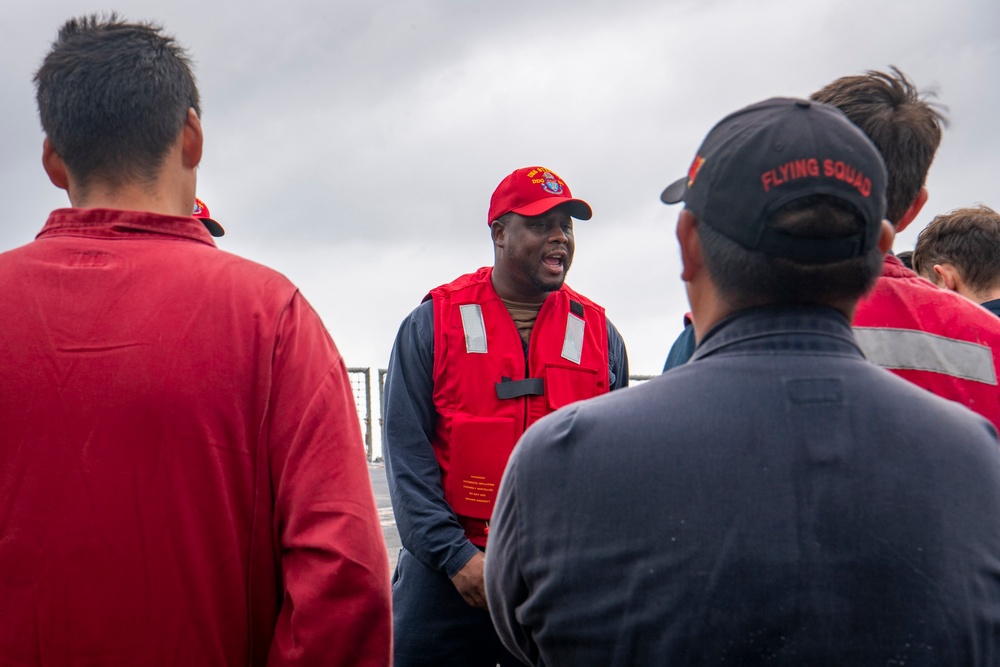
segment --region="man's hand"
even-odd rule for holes
[[[484,556],[483,552],[477,552],[450,580],[469,606],[486,609],[487,603],[484,581]]]

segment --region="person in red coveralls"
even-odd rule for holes
[[[54,185],[67,191],[72,208],[53,211],[35,241],[0,255],[0,349],[4,350],[0,410],[0,663],[15,665],[389,665],[392,656],[389,569],[345,364],[319,318],[294,285],[274,270],[218,250],[206,225],[192,214],[203,141],[198,92],[185,51],[156,25],[124,22],[114,14],[68,20],[34,78],[43,130],[43,166]]]
[[[487,219],[494,247],[495,264],[433,289],[401,325],[391,354],[386,385],[385,456],[389,489],[402,545],[393,582],[395,666],[471,667],[519,664],[500,644],[486,608],[483,568],[493,502],[508,458],[520,434],[536,420],[562,406],[628,385],[628,365],[623,341],[602,308],[563,283],[574,256],[573,218],[588,220],[592,214],[589,204],[573,197],[567,184],[550,169],[536,166],[518,169],[503,179],[492,196]]]
[[[869,360],[938,395],[960,403],[985,417],[1000,430],[1000,320],[952,291],[941,290],[916,275],[890,253],[885,256],[883,271],[872,292],[860,301],[854,317],[855,336]],[[899,234],[913,221],[929,197],[924,182],[942,135],[943,117],[898,69],[887,72],[875,71],[839,78],[810,96],[815,100],[836,106],[872,140],[883,156],[889,173],[887,217]]]

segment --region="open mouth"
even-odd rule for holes
[[[564,270],[565,262],[565,255],[559,253],[545,256],[542,261],[543,265],[550,271],[554,273],[560,273]]]

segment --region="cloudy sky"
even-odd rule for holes
[[[546,2],[459,0],[309,1],[119,0],[110,6],[74,0],[39,0],[6,4],[0,28],[0,194],[6,210],[0,233],[0,252],[31,241],[51,209],[67,206],[65,194],[50,185],[40,165],[41,134],[30,80],[62,22],[73,15],[113,9],[130,19],[157,20],[191,52],[201,90],[206,146],[199,177],[199,193],[228,232],[219,247],[279,269],[296,283],[322,316],[349,365],[385,367],[398,324],[431,287],[493,261],[485,211],[496,183],[517,167],[540,164],[555,170],[596,212],[593,220],[577,224],[577,251],[568,282],[604,306],[626,340],[633,373],[657,373],[687,309],[673,232],[678,210],[658,203],[660,189],[684,173],[703,135],[726,113],[772,95],[805,96],[838,76],[896,65],[948,107],[951,123],[929,176],[930,201],[921,217],[896,241],[896,250],[912,248],[917,232],[938,212],[978,202],[1000,207],[1000,4],[994,0],[618,0],[553,0]]]

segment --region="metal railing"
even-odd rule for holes
[[[378,409],[378,442],[380,446],[384,440],[385,388],[387,369],[377,368],[377,380],[378,402],[376,407],[372,405],[372,367],[352,367],[348,370],[355,402],[364,438],[365,449],[368,460],[373,462],[381,460],[381,449],[376,453],[373,441],[374,429],[373,408]],[[635,386],[652,379],[658,376],[652,375],[629,375],[630,386]]]
[[[372,416],[371,409],[371,378],[370,367],[348,367],[348,372],[355,404],[363,433],[366,456],[369,461],[373,460]]]

